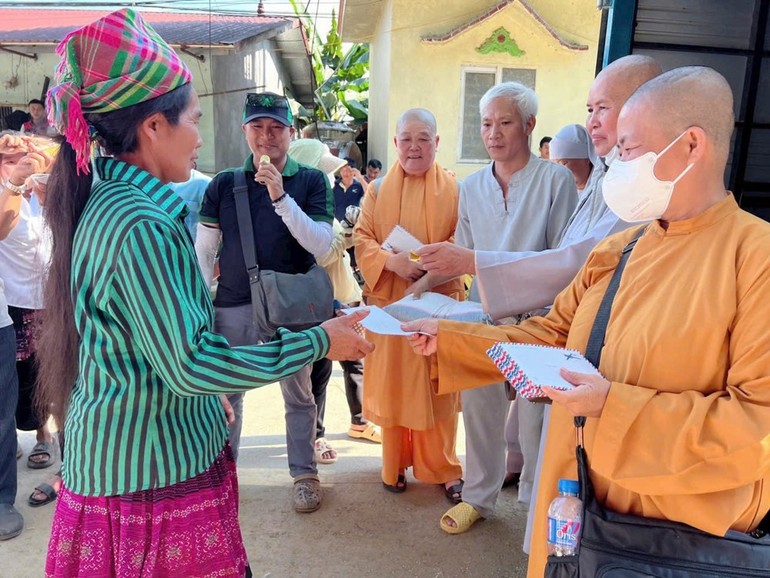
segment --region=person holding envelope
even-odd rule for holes
[[[362,203],[361,215],[354,230],[356,257],[365,281],[364,296],[367,304],[383,307],[402,298],[413,283],[426,275],[420,264],[409,259],[409,251],[391,252],[382,247],[382,243],[398,224],[424,244],[452,240],[458,216],[458,185],[456,179],[445,172],[434,160],[439,139],[435,116],[426,109],[409,109],[397,120],[395,142],[398,158],[382,180],[370,183]],[[364,366],[364,417],[382,427],[383,464],[382,481],[387,490],[398,493],[407,490],[406,469],[412,466],[415,479],[440,485],[452,503],[461,501],[462,469],[455,450],[459,405],[458,394],[438,395],[430,360],[414,355],[404,337],[379,335],[367,331],[367,337],[376,347]],[[464,292],[461,279],[456,279],[436,287],[432,290],[461,300]]]

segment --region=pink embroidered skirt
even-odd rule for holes
[[[58,497],[46,562],[46,578],[111,578],[244,577],[247,561],[238,520],[238,493],[236,469],[230,448],[226,446],[209,469],[195,477],[168,487],[111,497],[86,497],[74,494],[63,487]]]

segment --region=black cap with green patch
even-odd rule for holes
[[[292,126],[293,116],[286,97],[272,93],[248,93],[245,100],[242,125],[255,119],[265,117],[273,119],[287,126]]]

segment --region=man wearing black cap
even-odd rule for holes
[[[294,274],[307,272],[317,257],[324,255],[330,248],[332,237],[333,197],[326,175],[319,170],[298,164],[287,154],[294,133],[293,117],[286,97],[271,93],[248,93],[244,106],[242,129],[251,152],[241,169],[231,168],[217,174],[208,186],[201,208],[195,249],[206,281],[211,282],[215,257],[221,240],[220,275],[215,301],[215,331],[225,336],[232,345],[247,345],[271,339],[272,335],[260,335],[253,321],[250,289],[240,238],[233,190],[236,170],[244,170],[254,233],[254,244],[259,268]],[[315,456],[316,407],[311,389],[310,373],[309,365],[281,382],[286,411],[287,450],[290,473],[294,480],[294,507],[297,512],[309,512],[320,508],[322,497]],[[230,443],[237,457],[242,421],[243,394],[228,396],[236,413],[236,422],[230,426]]]

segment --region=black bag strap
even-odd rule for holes
[[[238,226],[241,244],[250,284],[256,284],[259,280],[259,270],[256,258],[253,227],[248,192],[244,170],[240,168],[234,171],[234,186],[233,191],[235,200]]]
[[[613,300],[618,289],[623,271],[635,245],[646,229],[646,227],[641,227],[636,233],[630,242],[622,249],[621,257],[603,297],[595,318],[586,348],[585,357],[598,369],[604,344],[607,326],[610,317]],[[576,428],[582,428],[585,423],[585,416],[576,416],[574,420]]]
[[[622,250],[620,259],[607,288],[597,311],[586,348],[585,357],[598,369],[602,351],[604,345],[607,327],[615,295],[618,290],[623,271],[634,247],[647,228],[641,226],[632,239]],[[578,470],[578,477],[580,488],[580,497],[585,507],[592,503],[593,497],[593,489],[588,472],[587,457],[583,445],[583,429],[586,420],[585,416],[575,416],[574,421],[576,429],[576,455]]]

